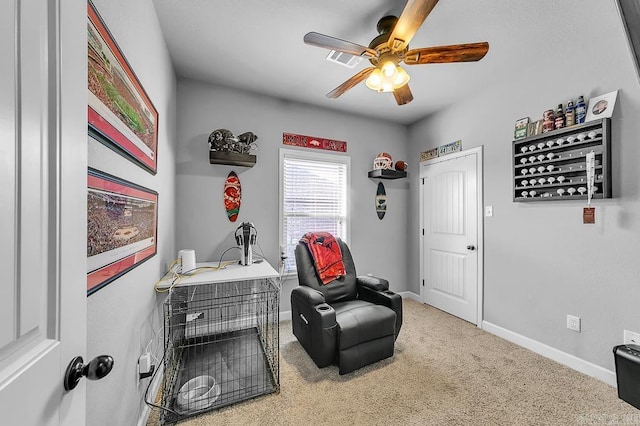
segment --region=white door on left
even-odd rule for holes
[[[80,101],[65,101],[61,95],[71,79],[83,78],[82,64],[76,60],[81,52],[65,55],[66,65],[61,64],[60,46],[73,30],[63,28],[63,20],[82,25],[82,15],[86,16],[84,2],[73,0],[62,6],[58,0],[9,0],[0,2],[0,145],[0,269],[2,273],[0,306],[0,423],[8,425],[44,425],[85,424],[85,387],[81,385],[76,393],[63,390],[63,375],[73,353],[84,355],[86,347],[86,298],[82,259],[87,258],[83,250],[83,222],[87,214],[80,209],[65,209],[65,216],[61,214],[63,204],[82,206],[82,178],[86,179],[86,156],[80,155],[79,162],[67,165],[71,153],[79,148],[68,138],[83,140],[82,118],[86,111],[79,108]],[[80,68],[64,76],[63,67],[76,67]],[[75,34],[87,34],[80,26]],[[69,14],[72,6],[80,10]],[[80,117],[68,118],[76,111]],[[74,233],[68,230],[73,223]]]

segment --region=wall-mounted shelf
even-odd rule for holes
[[[572,200],[587,199],[587,175],[586,154],[592,151],[595,153],[595,190],[592,199],[612,198],[610,140],[611,136],[610,119],[605,118],[513,141],[513,201],[518,202]]]
[[[209,151],[209,156],[210,164],[220,164],[237,166],[252,167],[256,164],[256,155],[248,154],[241,154],[232,152],[214,151]]]
[[[404,178],[407,176],[407,172],[403,171],[388,169],[376,169],[368,172],[368,178],[395,179]]]

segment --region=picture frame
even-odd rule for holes
[[[88,1],[88,22],[87,26],[88,38],[88,126],[94,138],[153,174],[157,173],[158,123],[158,113],[150,99],[127,60],[91,1]]]
[[[518,119],[515,123],[514,135],[514,139],[517,140],[522,139],[527,137],[529,120],[529,116],[524,118]]]
[[[617,90],[612,92],[589,99],[587,107],[585,122],[589,122],[595,120],[603,118],[609,118],[612,116],[617,96]]]
[[[87,185],[87,296],[91,295],[152,257],[157,253],[157,232],[158,192],[92,168],[88,168]]]

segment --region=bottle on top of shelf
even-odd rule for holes
[[[583,96],[580,96],[576,105],[575,110],[575,118],[576,124],[580,124],[585,122],[586,114],[586,106],[584,101]]]
[[[565,114],[566,125],[567,127],[572,126],[575,124],[575,109],[572,100],[568,101],[568,102]]]
[[[554,110],[552,109],[548,109],[550,110],[546,110],[543,114],[543,122],[542,126],[543,126],[542,132],[545,133],[554,130],[555,127],[554,122]]]
[[[565,114],[563,110],[563,105],[559,103],[557,110],[555,114],[555,129],[560,129],[564,127],[565,127]]]

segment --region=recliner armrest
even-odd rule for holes
[[[325,297],[321,292],[311,288],[303,286],[299,286],[292,290],[292,297],[294,297],[301,302],[308,305],[314,306],[320,304],[325,303]]]
[[[368,286],[358,286],[358,299],[367,301],[376,304],[385,306],[393,310],[396,314],[396,339],[398,335],[402,325],[403,320],[402,297],[394,292],[387,289],[383,290],[376,290]]]
[[[308,287],[301,286],[293,289],[291,295],[292,308],[300,317],[307,326],[325,328],[335,327],[336,323],[336,317],[335,310],[325,302],[325,296],[320,292]]]
[[[356,280],[357,287],[364,286],[370,288],[374,290],[380,291],[389,290],[389,282],[385,279],[373,276],[358,276]]]
[[[292,319],[293,333],[317,365],[321,368],[334,362],[336,352],[338,327],[335,310],[325,302],[325,297],[320,291],[304,286],[293,288],[291,295]]]

